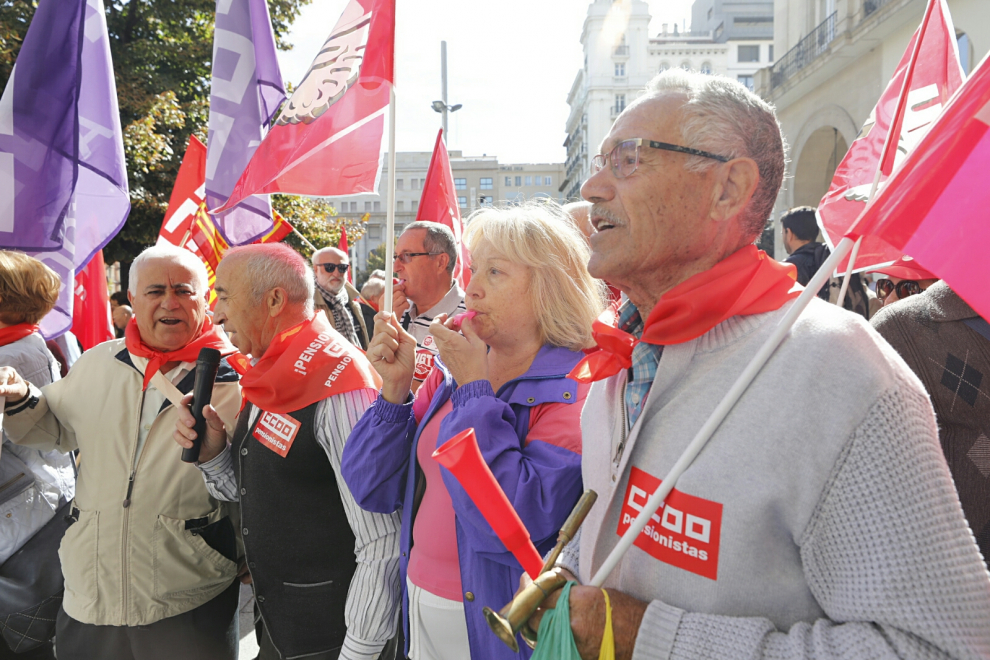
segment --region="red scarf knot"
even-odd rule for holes
[[[664,294],[645,321],[641,339],[603,322],[603,317],[594,323],[593,332],[598,348],[579,362],[567,377],[586,383],[610,377],[631,366],[633,349],[640,341],[657,345],[681,344],[696,339],[731,317],[764,313],[778,309],[787,301],[797,297],[803,289],[796,281],[796,268],[790,264],[779,263],[751,244],[737,251],[708,270],[691,277]]]
[[[222,356],[229,356],[236,353],[236,349],[230,343],[226,336],[218,327],[214,326],[210,318],[206,317],[198,336],[181,348],[173,351],[163,352],[152,348],[143,342],[135,317],[130,320],[125,329],[125,344],[127,349],[132,355],[148,359],[148,364],[144,372],[143,390],[146,390],[151,380],[164,364],[175,361],[182,362],[192,362],[196,360],[201,349],[207,347],[219,350]]]

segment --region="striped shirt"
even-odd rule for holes
[[[400,605],[399,572],[399,513],[381,514],[366,512],[357,505],[340,472],[340,460],[346,439],[364,412],[377,397],[377,392],[370,389],[361,389],[329,397],[318,404],[315,419],[315,436],[327,455],[335,475],[346,515],[354,535],[357,565],[347,597],[345,609],[346,637],[339,657],[343,660],[372,660],[377,657],[386,642],[395,635]],[[215,498],[227,501],[238,501],[238,493],[233,459],[229,446],[219,456],[199,466],[203,473],[207,488]],[[259,410],[249,403],[241,414],[248,413],[253,425]]]
[[[416,367],[414,375],[414,380],[422,382],[427,377],[432,369],[435,356],[438,354],[438,350],[429,331],[429,327],[435,317],[441,314],[446,314],[450,317],[466,310],[464,299],[466,295],[455,280],[447,293],[436,305],[420,314],[414,304],[402,315],[401,324],[417,341],[416,358]]]

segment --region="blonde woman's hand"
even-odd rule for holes
[[[487,349],[488,348],[484,341],[475,333],[470,320],[465,320],[461,326],[461,332],[457,332],[453,327],[453,319],[449,319],[446,314],[440,314],[431,323],[430,332],[438,348],[442,360],[459,386],[478,380],[489,380]]]
[[[406,402],[415,370],[416,350],[416,341],[414,337],[401,328],[395,314],[380,312],[375,315],[374,336],[368,347],[367,356],[372,365],[383,379],[382,396],[391,403],[402,404]]]

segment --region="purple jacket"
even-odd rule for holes
[[[415,454],[422,428],[447,400],[453,398],[453,410],[441,421],[438,446],[465,429],[473,427],[483,456],[543,555],[553,547],[558,531],[582,492],[580,414],[588,389],[565,377],[584,354],[563,348],[543,346],[527,373],[503,385],[496,395],[488,381],[475,381],[458,388],[442,361],[436,360],[436,369],[420,389],[417,401],[396,406],[379,397],[355,426],[343,452],[341,471],[358,504],[369,511],[387,513],[402,509],[400,572],[403,592],[403,622],[408,654],[409,620],[406,578],[415,512],[418,506],[417,486],[422,487],[423,476]],[[473,600],[465,596],[464,605],[472,658],[487,659],[529,657],[532,651],[520,640],[521,653],[515,654],[489,630],[481,609],[485,606],[500,610],[515,594],[523,569],[506,549],[449,470],[439,468],[454,506],[462,590],[473,593]]]

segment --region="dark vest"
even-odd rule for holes
[[[300,428],[284,458],[257,439],[253,434],[265,414],[262,410],[249,430],[250,404],[240,414],[231,447],[236,452],[243,541],[258,605],[272,642],[284,659],[334,650],[343,644],[346,632],[344,613],[347,593],[356,568],[354,536],[346,517],[335,476],[326,453],[315,438],[314,427],[317,403],[288,415],[300,423]]]

